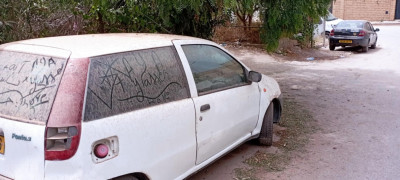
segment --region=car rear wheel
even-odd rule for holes
[[[333,45],[329,45],[329,49],[332,51],[335,50],[335,46]]]
[[[125,176],[116,177],[118,178],[113,178],[113,180],[140,180],[138,178],[132,175],[123,175]]]
[[[367,44],[367,46],[363,46],[362,48],[362,52],[368,52],[368,48],[369,50],[368,46]]]
[[[371,49],[375,49],[376,48],[377,40],[377,38],[373,45],[371,45]]]
[[[273,141],[273,124],[274,110],[274,106],[273,102],[271,102],[264,116],[263,123],[261,129],[260,135],[258,139],[258,141],[260,145],[271,146]]]

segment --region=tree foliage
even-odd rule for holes
[[[156,0],[158,6],[163,8],[159,10],[159,14],[158,16],[162,18],[163,25],[169,29],[172,33],[177,34],[188,35],[205,38],[210,38],[216,25],[223,23],[227,16],[224,10],[223,1],[221,0],[196,0],[186,1],[182,0],[178,1],[170,0]]]
[[[226,17],[222,0],[197,0],[185,1],[181,0],[177,1],[173,0],[0,0],[0,42],[6,42],[23,39],[59,35],[91,33],[126,32],[154,32],[169,33],[209,38],[211,37],[215,26],[223,22]]]
[[[49,36],[72,34],[77,33],[77,24],[81,24],[81,20],[70,10],[76,8],[75,4],[65,0],[55,0],[51,1],[41,0],[0,0],[0,43],[24,39]]]
[[[243,24],[244,28],[245,31],[250,29],[251,25],[252,25],[253,19],[254,14],[262,8],[260,0],[225,0],[225,6],[228,11],[232,11],[235,15],[241,22]]]
[[[310,37],[312,37],[313,23],[318,21],[320,17],[326,14],[330,0],[192,0],[188,1],[184,0],[0,0],[0,43],[24,39],[50,36],[91,33],[126,32],[150,32],[169,33],[207,38],[212,37],[215,26],[224,22],[233,12],[246,27],[250,27],[255,10],[262,14],[263,24],[261,31],[261,39],[266,44],[267,50],[273,50],[277,48],[280,37],[291,37],[295,34],[302,33],[300,42],[310,42]]]
[[[278,47],[279,43],[279,39],[283,37],[291,37],[295,34],[301,33],[303,38],[302,37],[301,41],[311,43],[312,41],[313,32],[314,28],[313,24],[319,21],[320,17],[322,17],[326,15],[328,11],[328,7],[331,0],[264,0],[262,3],[263,8],[262,12],[263,16],[263,26],[261,30],[261,39],[266,45],[267,51],[273,51]]]

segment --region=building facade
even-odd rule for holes
[[[334,0],[332,4],[333,5],[332,12],[336,17],[347,20],[356,19],[374,21],[389,21],[397,19],[400,19],[400,0]]]

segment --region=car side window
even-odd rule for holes
[[[365,23],[365,26],[367,30],[372,31],[373,31],[373,30],[370,25],[369,23]]]
[[[90,65],[86,97],[84,121],[89,121],[152,106],[182,99],[189,98],[189,92],[186,77],[175,50],[172,46],[170,47],[165,47],[127,52],[90,58]]]
[[[370,25],[370,30],[373,31],[374,31],[374,29],[372,25],[373,24],[368,23],[369,27]]]
[[[193,75],[199,95],[221,89],[232,87],[240,86],[246,84],[246,79],[244,67],[228,54],[216,47],[208,45],[183,45],[182,48],[186,56],[193,74]]]

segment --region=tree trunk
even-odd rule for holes
[[[236,11],[235,13],[236,15],[242,23],[244,27],[244,31],[246,31],[246,17],[245,19],[246,15],[244,14],[245,15],[240,15],[240,12]]]
[[[103,20],[103,16],[99,11],[97,12],[98,18],[98,30],[96,30],[100,33],[104,33],[105,31],[104,26],[105,24]]]
[[[248,25],[247,30],[250,30],[252,23],[252,18],[253,16],[249,14],[248,17]]]

